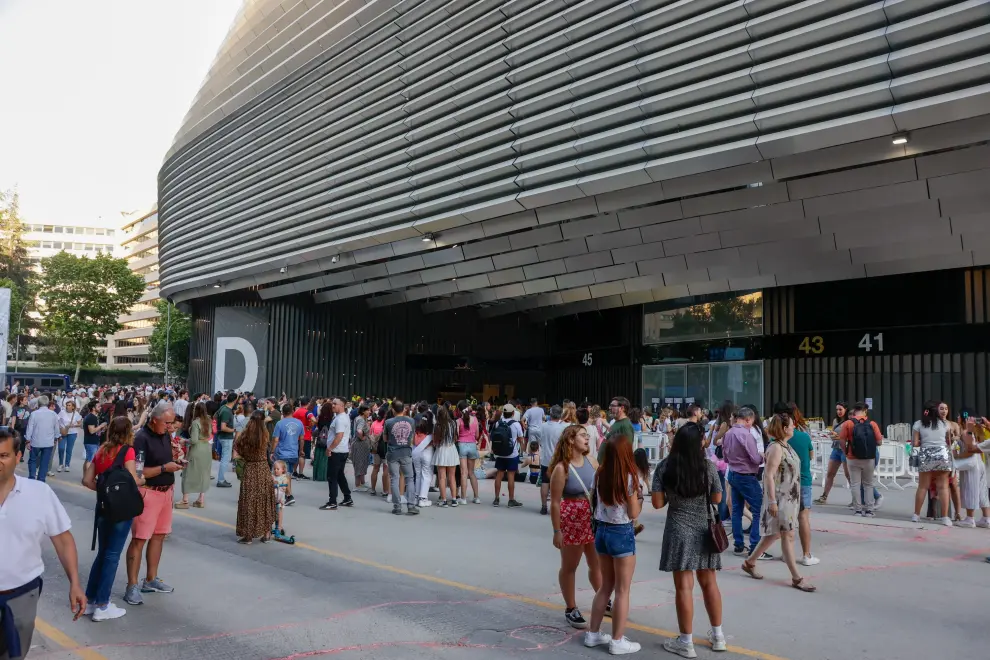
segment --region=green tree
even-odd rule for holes
[[[126,261],[101,254],[94,258],[74,256],[63,251],[42,261],[43,272],[39,289],[40,310],[42,315],[42,332],[46,345],[41,359],[47,363],[76,365],[74,380],[78,380],[81,366],[96,364],[98,355],[97,348],[111,335],[121,329],[118,317],[128,312],[145,290],[145,283],[142,277],[131,272]]]
[[[35,308],[36,278],[28,260],[26,246],[22,238],[23,227],[19,213],[19,201],[16,191],[0,191],[0,287],[11,289],[10,319],[10,333],[16,333],[19,327],[22,335],[26,334],[34,325],[33,319],[27,313]],[[16,334],[9,334],[12,346],[16,339]]]
[[[27,251],[23,239],[23,226],[19,213],[19,199],[16,191],[0,191],[0,278],[6,278],[12,281],[23,293],[33,274],[28,263]]]
[[[175,376],[184,380],[188,374],[189,356],[189,346],[192,333],[192,324],[190,315],[183,313],[174,305],[164,300],[159,300],[156,304],[159,315],[149,342],[149,357],[153,366],[157,369],[168,372],[169,376]],[[169,360],[166,366],[166,346]]]

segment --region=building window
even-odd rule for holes
[[[644,310],[644,344],[658,344],[700,340],[721,339],[762,335],[763,325],[762,292],[758,291],[741,295],[717,294],[695,304],[677,306],[677,301],[647,305]]]

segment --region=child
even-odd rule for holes
[[[635,450],[634,455],[634,459],[640,481],[639,486],[640,493],[645,497],[650,486],[650,469],[647,451],[643,447]],[[637,518],[634,522],[634,535],[637,535],[643,531],[644,525],[639,523]]]
[[[529,470],[529,482],[534,485],[538,483],[541,471],[540,465],[541,465],[540,455],[539,451],[540,445],[539,441],[530,441],[528,446]]]
[[[287,466],[285,462],[281,460],[277,460],[274,464],[273,482],[275,489],[277,518],[276,523],[276,528],[281,535],[285,535],[283,524],[283,511],[286,501],[286,490],[289,485],[289,477],[287,473]]]

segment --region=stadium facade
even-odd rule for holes
[[[927,396],[990,411],[990,276],[990,3],[986,0],[639,0],[347,0],[246,1],[198,94],[158,175],[161,294],[192,309],[195,327],[191,387],[244,386],[257,391],[432,397],[451,394],[604,400],[618,392],[646,405],[797,400],[813,414],[827,414],[835,399],[870,399],[881,421],[909,421]]]

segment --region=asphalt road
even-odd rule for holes
[[[194,658],[283,659],[331,657],[387,659],[532,657],[537,658],[589,658],[607,656],[605,648],[584,649],[578,632],[566,625],[557,582],[558,554],[551,544],[549,519],[539,515],[538,488],[521,484],[516,495],[526,506],[515,510],[492,507],[493,481],[482,482],[482,505],[424,509],[420,517],[394,517],[383,500],[356,492],[354,508],[325,513],[316,509],[326,498],[326,483],[296,482],[297,505],[286,511],[286,529],[300,541],[294,546],[276,543],[239,546],[234,535],[237,488],[209,492],[205,510],[176,511],[173,534],[166,544],[160,576],[175,587],[173,595],[148,594],[139,608],[123,604],[124,566],[119,567],[113,599],[128,610],[127,617],[109,622],[72,621],[65,602],[68,587],[50,547],[46,552],[46,581],[30,660],[81,657],[85,660]],[[789,659],[987,657],[984,639],[986,593],[990,584],[990,531],[908,523],[913,492],[891,493],[877,520],[854,519],[843,505],[849,493],[840,487],[832,492],[836,504],[816,509],[813,519],[815,551],[823,563],[803,570],[819,592],[807,595],[790,588],[786,567],[780,562],[760,562],[767,579],[757,583],[739,571],[740,560],[727,553],[719,579],[724,601],[724,628],[731,651],[717,654],[698,644],[699,657]],[[658,571],[664,512],[648,510],[641,519],[648,527],[640,537],[628,637],[643,644],[639,657],[665,657],[661,643],[677,629],[671,577]],[[80,470],[49,479],[73,520],[83,580],[89,573],[93,494],[79,486]],[[709,626],[697,589],[694,635],[699,644]],[[589,619],[592,594],[582,571],[578,570],[579,605]]]

